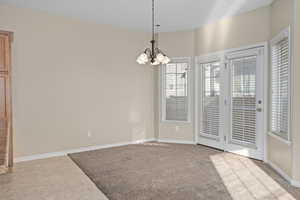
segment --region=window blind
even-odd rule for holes
[[[165,120],[176,121],[188,121],[188,74],[189,62],[173,62],[165,65],[165,75],[164,79],[165,83],[164,86],[165,86],[164,90],[165,96]]]
[[[200,134],[213,137],[218,137],[219,135],[220,112],[219,104],[220,98],[220,62],[215,62],[211,63],[201,64],[202,70],[202,81],[203,79],[202,86],[202,103],[201,107],[202,111],[201,116]]]
[[[256,143],[256,60],[256,56],[252,56],[250,57],[245,57],[231,60],[232,76],[232,138],[231,138],[233,142],[255,145]]]
[[[271,131],[276,134],[288,140],[288,129],[289,97],[289,38],[285,36],[285,38],[276,43],[272,47],[271,64],[271,86],[272,90],[271,99]]]

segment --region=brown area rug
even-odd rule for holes
[[[249,159],[202,146],[159,143],[147,143],[143,144],[131,145],[126,146],[79,153],[69,155],[71,158],[109,199],[114,200],[194,200],[198,199],[209,200],[229,200],[234,199],[238,200],[257,199],[300,199],[300,190],[293,187],[288,184],[270,168],[261,162]]]

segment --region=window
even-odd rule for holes
[[[162,66],[162,121],[174,121],[185,122],[189,121],[189,77],[190,59],[187,58],[183,59],[172,59],[172,62]]]
[[[220,62],[213,62],[209,63],[201,64],[202,76],[202,90],[201,113],[201,117],[200,134],[210,137],[219,137],[220,110],[220,75],[221,71]]]
[[[289,98],[290,94],[289,90],[290,86],[290,80],[289,76],[290,72],[290,57],[289,28],[272,40],[271,49],[271,96],[270,131],[280,137],[284,139],[289,140],[289,120],[290,100]]]

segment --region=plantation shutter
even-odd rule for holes
[[[165,95],[165,120],[176,121],[188,121],[188,74],[189,62],[173,62],[165,65],[165,89],[164,87]]]
[[[201,117],[200,134],[205,136],[212,137],[218,137],[219,135],[220,112],[220,102],[219,104],[220,98],[220,62],[214,62],[212,63],[201,64],[202,74],[202,94]]]
[[[250,57],[244,57],[231,60],[232,80],[232,136],[231,140],[238,143],[254,145],[256,144],[256,64],[257,56],[252,56]]]
[[[272,91],[271,98],[271,131],[276,134],[283,137],[283,138],[288,139],[288,127],[289,93],[289,41],[288,37],[284,38],[272,46],[272,55],[271,77],[272,75],[271,82]]]

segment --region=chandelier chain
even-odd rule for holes
[[[154,31],[155,24],[154,19],[155,21],[155,16],[154,18],[155,12],[154,14],[155,11],[154,0],[152,0],[152,40],[156,39],[155,38],[155,29]]]
[[[166,64],[170,62],[170,59],[159,49],[158,49],[155,38],[155,0],[152,0],[152,40],[150,41],[151,45],[151,48],[146,48],[144,52],[138,57],[136,61],[140,64],[145,64],[149,62],[152,65]]]

